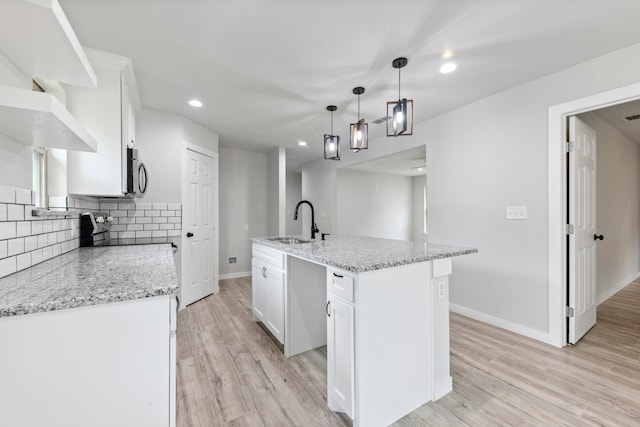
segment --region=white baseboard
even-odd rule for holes
[[[632,274],[629,278],[622,281],[612,288],[602,293],[597,295],[596,300],[596,304],[599,305],[601,304],[611,297],[624,288],[632,282],[640,277],[640,272],[636,274]]]
[[[556,346],[548,332],[541,331],[509,321],[484,313],[459,305],[450,303],[450,311],[481,322],[489,324],[532,339]]]
[[[248,272],[240,272],[223,274],[219,274],[219,280],[231,279],[243,277],[251,276],[251,271],[246,271]]]

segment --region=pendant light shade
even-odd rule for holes
[[[398,100],[387,102],[387,136],[412,135],[413,131],[413,100],[408,100],[405,98],[401,98],[400,89],[400,69],[407,65],[408,61],[407,58],[401,57],[395,59],[392,63],[393,67],[398,69]]]
[[[350,148],[353,152],[357,152],[364,149],[368,149],[368,123],[365,122],[365,120],[360,118],[360,95],[364,93],[365,89],[362,87],[357,87],[353,89],[353,93],[358,96],[358,122],[350,124]]]
[[[331,134],[324,134],[324,158],[334,160],[340,160],[340,144],[339,146],[340,137],[336,135],[333,135],[333,112],[337,110],[337,107],[334,105],[330,105],[325,108],[331,113]]]

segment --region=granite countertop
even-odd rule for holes
[[[252,242],[281,250],[292,255],[352,272],[364,272],[431,260],[449,258],[478,252],[477,248],[472,248],[431,243],[424,243],[367,237],[331,235],[325,241],[312,239],[311,243],[287,244],[280,243],[263,238],[253,238]]]
[[[30,268],[0,279],[0,317],[73,308],[178,293],[178,284],[172,249],[170,244],[140,245],[80,248],[38,264]]]

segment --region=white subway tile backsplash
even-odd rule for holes
[[[17,270],[16,256],[12,257],[6,258],[0,260],[0,277],[2,277],[15,273]]]
[[[0,202],[5,203],[15,203],[16,199],[15,200],[15,195],[16,193],[15,188],[2,185],[0,185]]]
[[[135,220],[136,224],[148,224],[152,223],[152,218],[150,217],[137,217]]]
[[[155,210],[167,210],[167,203],[153,203],[152,205],[152,209]]]
[[[159,230],[159,224],[144,224],[144,230]]]
[[[156,223],[161,224],[166,223],[168,222],[166,217],[153,217],[152,219],[152,223]]]
[[[136,205],[135,209],[138,210],[151,210],[152,208],[152,204],[150,203],[136,203]]]
[[[16,229],[17,237],[22,237],[31,235],[32,226],[32,222],[28,221],[20,221],[22,222],[17,222],[17,227]]]
[[[24,251],[24,238],[17,238],[15,239],[11,239],[7,241],[8,245],[8,256],[11,256],[23,253]]]
[[[8,240],[0,240],[0,259],[4,258],[8,256],[7,241]]]
[[[153,217],[160,216],[160,211],[158,210],[148,210],[144,211],[144,216],[149,217]]]
[[[38,238],[38,248],[44,248],[48,243],[48,235],[46,234],[41,234],[37,236]]]
[[[43,221],[43,231],[44,233],[48,233],[53,231],[53,221],[51,220],[47,220]]]
[[[45,221],[34,221],[31,223],[32,235],[35,235],[43,233],[43,222]]]
[[[182,221],[181,217],[169,217],[168,220],[169,223],[181,223]]]
[[[9,204],[8,206],[7,204],[7,220],[10,221],[23,221],[25,218],[24,206],[20,205],[13,204]]]
[[[165,230],[155,230],[157,231],[152,231],[152,237],[167,237],[167,231]]]
[[[17,271],[22,270],[31,267],[32,263],[31,257],[31,253],[30,254],[29,252],[18,255],[16,259],[17,265]]]
[[[126,210],[135,209],[135,206],[137,206],[133,203],[119,203],[118,205],[118,209],[121,210]]]
[[[152,237],[152,231],[136,231],[135,236],[137,238],[148,238]]]
[[[0,203],[0,221],[7,221],[7,204],[3,203]]]
[[[102,202],[99,205],[99,209],[102,211],[113,210],[118,209],[118,203]]]
[[[127,225],[121,224],[115,224],[117,225],[113,225],[110,227],[110,231],[111,233],[115,232],[126,231],[127,229]]]
[[[34,250],[37,249],[37,243],[38,237],[36,236],[27,236],[29,237],[25,237],[25,252],[29,252]]]
[[[172,224],[160,224],[160,230],[172,230],[174,229],[174,225]]]
[[[128,224],[130,225],[126,225],[126,230],[129,231],[139,231],[144,229],[144,228],[143,224]]]
[[[32,199],[32,192],[31,190],[23,189],[16,189],[16,202],[17,204],[26,205],[31,205],[33,204]]]
[[[181,210],[181,204],[177,203],[170,203],[167,205],[167,209],[170,210]]]
[[[31,252],[32,258],[32,265],[38,264],[39,263],[43,261],[43,251],[42,249],[38,249]]]
[[[129,210],[128,212],[128,216],[131,217],[144,217],[145,215],[145,211],[139,210]]]
[[[0,240],[2,240],[11,239],[16,237],[16,222],[0,222]]]
[[[181,234],[181,230],[168,230],[167,233],[168,237],[179,237]]]
[[[117,218],[123,217],[127,217],[128,215],[127,211],[125,210],[113,210],[109,211],[110,216],[115,217],[113,218],[119,217]]]
[[[52,258],[53,256],[53,250],[52,246],[48,246],[42,249],[43,262],[44,261],[45,261]]]
[[[175,211],[171,210],[166,210],[168,211],[161,211],[161,216],[166,217],[174,217],[175,215]]]
[[[129,238],[135,238],[135,233],[137,232],[131,231],[126,231],[118,233],[118,238],[122,239]]]

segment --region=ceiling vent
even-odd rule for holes
[[[632,121],[640,119],[640,114],[635,114],[637,115],[633,115],[625,117],[625,120],[630,121]]]

